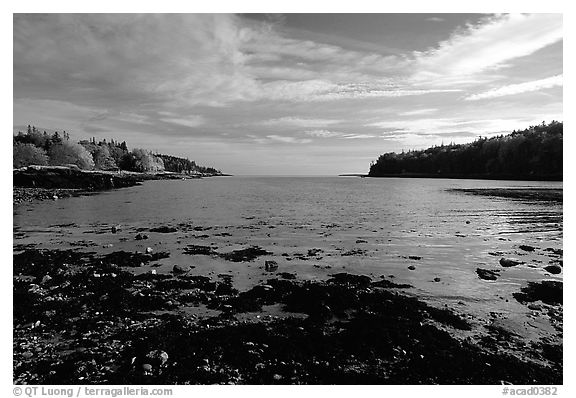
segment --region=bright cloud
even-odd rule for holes
[[[478,100],[513,95],[530,92],[561,86],[563,85],[563,75],[557,75],[548,78],[522,83],[509,85],[477,94],[472,95],[465,98],[467,100]]]
[[[494,17],[474,26],[469,26],[464,30],[453,34],[451,38],[441,43],[437,47],[423,53],[415,53],[419,66],[422,78],[427,78],[434,74],[463,75],[478,73],[507,66],[509,61],[532,54],[547,46],[562,40],[562,14],[509,14]]]

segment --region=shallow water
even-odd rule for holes
[[[562,203],[536,202],[471,195],[446,191],[453,188],[562,187],[562,183],[540,182],[422,179],[387,179],[328,177],[223,177],[197,180],[147,181],[142,186],[121,189],[88,196],[20,205],[14,209],[14,245],[34,244],[39,247],[83,250],[104,253],[120,250],[143,251],[148,247],[156,251],[170,251],[170,257],[154,264],[158,273],[170,272],[174,264],[194,265],[192,273],[216,277],[220,274],[230,274],[236,288],[243,290],[266,280],[271,274],[264,272],[264,260],[274,259],[279,265],[279,272],[294,272],[299,279],[325,279],[336,271],[369,275],[374,278],[394,276],[394,282],[414,285],[408,292],[439,305],[444,305],[482,319],[491,311],[510,316],[527,316],[530,312],[511,297],[528,281],[547,279],[562,280],[562,275],[548,275],[543,267],[556,260],[546,248],[561,249],[563,232]],[[232,262],[208,256],[183,254],[183,248],[190,244],[212,246],[222,253],[256,244],[273,253],[250,262]],[[134,239],[139,229],[166,225],[178,228],[176,233],[159,233],[144,231],[150,239],[138,241]],[[499,279],[493,282],[479,279],[475,271],[477,267],[502,270]],[[527,264],[504,269],[497,263],[501,257],[518,257]],[[534,246],[535,252],[524,252],[517,247],[522,244]],[[314,256],[308,256],[308,249],[322,249]],[[148,272],[151,267],[134,268],[134,272]],[[110,232],[113,225],[120,226],[117,233]]]

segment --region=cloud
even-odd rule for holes
[[[440,17],[430,17],[426,18],[426,21],[437,22],[441,22],[445,21],[445,19]]]
[[[307,80],[303,81],[276,81],[267,83],[263,86],[262,99],[285,101],[291,102],[296,101],[312,102],[331,101],[349,99],[384,98],[391,98],[411,96],[418,96],[437,93],[443,93],[458,92],[462,90],[458,89],[426,89],[395,87],[383,88],[381,84],[359,83],[350,83],[340,84],[322,80]]]
[[[298,144],[304,144],[312,142],[312,140],[310,139],[303,139],[290,136],[268,135],[265,137],[273,141],[285,143]]]
[[[322,138],[328,138],[349,139],[360,139],[375,138],[375,136],[370,134],[357,134],[334,131],[319,129],[321,130],[310,130],[304,131],[304,134],[315,137]]]
[[[530,55],[545,47],[562,40],[562,14],[508,14],[495,16],[484,20],[480,23],[455,33],[451,37],[434,48],[427,51],[414,53],[418,70],[417,77],[422,80],[426,80],[435,75],[464,75],[473,74],[505,67],[514,59]]]
[[[474,133],[476,136],[482,134],[499,134],[503,132],[524,128],[535,121],[531,118],[523,119],[512,118],[508,119],[499,118],[489,119],[457,118],[421,118],[423,119],[401,120],[389,120],[367,124],[370,127],[377,127],[383,129],[382,136],[388,136],[402,134],[408,134],[424,136],[429,136],[436,135],[441,136],[445,134],[454,135],[451,133]]]
[[[269,119],[258,123],[265,126],[284,126],[307,127],[321,127],[329,125],[336,124],[341,122],[341,120],[326,119],[322,119],[304,118],[292,116],[288,116],[279,118]]]
[[[411,111],[407,111],[399,113],[400,116],[405,116],[424,115],[434,113],[438,111],[438,109],[436,108],[429,108],[425,109],[415,110]]]
[[[362,139],[373,138],[376,136],[369,134],[346,134],[341,137],[344,139]]]
[[[465,98],[465,100],[471,101],[506,96],[519,94],[529,92],[531,92],[563,85],[563,75],[557,75],[548,78],[516,84],[509,85],[494,89],[481,93],[472,95]]]
[[[315,137],[326,138],[339,137],[343,135],[345,133],[340,132],[327,130],[323,129],[319,129],[315,130],[310,130],[304,131],[304,134]]]
[[[204,124],[205,122],[204,118],[202,116],[192,115],[184,119],[182,118],[165,118],[159,119],[165,122],[181,125],[181,126],[192,127],[192,128],[200,126]]]

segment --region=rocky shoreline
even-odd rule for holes
[[[160,173],[115,172],[107,171],[87,171],[81,170],[76,167],[54,166],[30,166],[20,169],[13,169],[13,204],[18,205],[22,203],[37,200],[50,200],[92,193],[94,192],[127,187],[138,185],[147,180],[168,180],[195,179],[214,176],[201,174],[185,174],[164,172]]]
[[[259,258],[267,252],[257,247],[247,247],[222,258],[232,262],[261,262],[263,282],[246,291],[236,290],[227,274],[213,276],[193,275],[188,267],[176,266],[168,273],[133,271],[170,256],[169,252],[115,252],[104,254],[74,250],[52,250],[18,246],[14,255],[14,384],[476,384],[562,384],[562,345],[552,341],[526,342],[495,321],[482,334],[475,333],[473,321],[451,309],[430,306],[409,293],[410,285],[396,283],[385,277],[378,278],[341,272],[333,274],[327,281],[301,281],[291,273],[273,271]],[[514,297],[552,320],[562,330],[562,283],[531,283]],[[210,315],[201,318],[178,311],[185,305]],[[272,315],[266,309],[278,306],[283,310]],[[202,255],[217,255],[211,250]]]
[[[563,202],[563,189],[539,188],[481,188],[479,189],[452,189],[449,191],[461,193],[484,196],[497,197],[509,199],[514,199],[534,201],[557,202]]]
[[[461,218],[448,244],[459,249],[457,257],[433,258],[438,251],[403,245],[407,236],[383,235],[378,229],[369,234],[363,226],[308,222],[302,241],[285,239],[304,228],[300,221],[286,226],[287,220],[245,215],[235,223],[193,219],[145,220],[134,224],[105,219],[76,224],[77,220],[55,218],[47,224],[15,225],[13,251],[13,380],[15,384],[526,384],[563,384],[563,256],[560,219],[553,214],[531,220],[523,211],[519,232],[510,224],[511,231],[487,236],[483,225],[474,226],[474,213]],[[468,246],[483,255],[477,261],[465,259],[466,266],[454,266]],[[32,188],[50,200],[50,189]],[[87,191],[63,190],[58,194],[83,194]],[[537,232],[525,235],[528,225],[537,225]],[[346,235],[326,240],[338,230]],[[371,261],[385,267],[367,268]],[[448,272],[440,268],[449,263]]]

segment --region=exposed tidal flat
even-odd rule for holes
[[[563,235],[562,202],[549,192],[562,192],[562,183],[503,181],[401,179],[232,177],[224,179],[146,181],[142,185],[55,201],[23,203],[14,207],[14,382],[38,384],[319,384],[365,383],[370,384],[562,384],[562,315]],[[495,194],[514,191],[539,192],[535,195]]]

